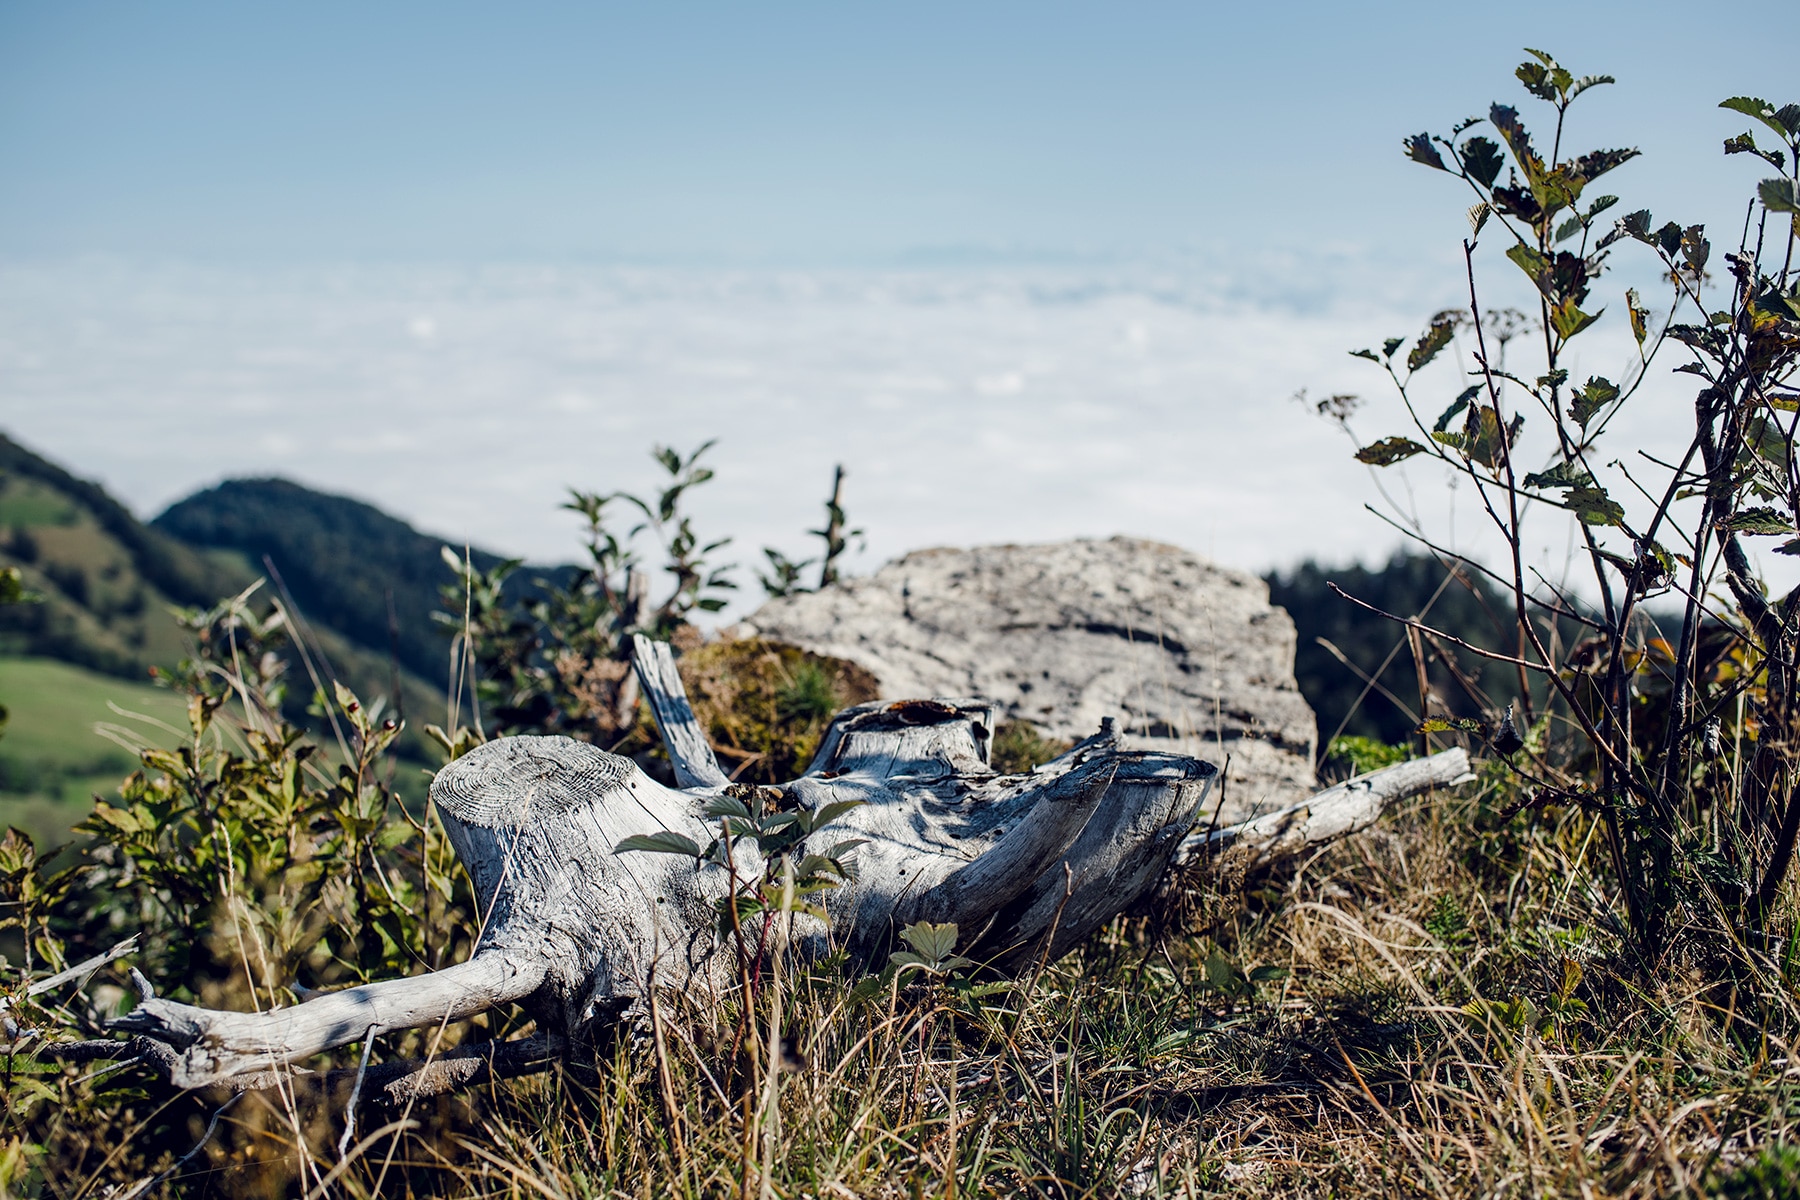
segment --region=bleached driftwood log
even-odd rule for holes
[[[668,646],[638,639],[637,676],[661,725],[681,789],[663,787],[628,760],[566,738],[514,737],[483,744],[437,773],[431,795],[485,914],[476,950],[468,961],[438,972],[313,996],[292,1007],[264,1013],[219,1012],[146,996],[112,1027],[171,1047],[158,1060],[177,1086],[260,1085],[275,1070],[374,1035],[457,1020],[510,1001],[526,1006],[545,1037],[562,1045],[633,1007],[654,986],[724,990],[734,983],[734,955],[718,936],[718,901],[764,866],[744,841],[731,870],[675,855],[615,852],[627,836],[674,831],[704,845],[717,830],[701,814],[706,801],[728,786],[684,697]],[[813,810],[844,801],[861,802],[810,835],[807,850],[860,838],[857,878],[822,896],[830,922],[796,917],[787,936],[778,921],[770,951],[817,954],[835,943],[871,965],[882,961],[899,928],[920,920],[957,923],[960,953],[1004,968],[1061,954],[1153,889],[1170,865],[1231,844],[1274,856],[1366,825],[1389,800],[1465,774],[1467,759],[1458,750],[1323,793],[1308,804],[1227,829],[1193,833],[1216,768],[1192,757],[1122,749],[1111,725],[1028,775],[999,775],[989,766],[993,709],[979,699],[937,699],[859,705],[834,718],[810,767],[778,792],[781,806]],[[539,1063],[543,1056],[474,1049],[462,1055],[498,1073],[500,1060]],[[422,1077],[392,1079],[389,1091],[434,1087]]]

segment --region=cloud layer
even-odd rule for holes
[[[866,566],[912,548],[1130,533],[1179,543],[1232,566],[1260,570],[1314,556],[1335,562],[1385,555],[1399,537],[1361,507],[1380,498],[1343,435],[1291,398],[1296,390],[1381,392],[1379,375],[1344,352],[1419,326],[1428,290],[1389,278],[1390,293],[1344,303],[1286,286],[1279,262],[1231,274],[1196,259],[1176,269],[1034,269],[803,273],[498,267],[220,268],[93,261],[9,266],[0,275],[0,414],[8,430],[148,512],[221,477],[275,474],[365,498],[437,534],[540,560],[568,559],[576,548],[572,519],[556,510],[566,488],[647,490],[657,483],[652,444],[689,448],[714,438],[717,479],[694,495],[701,532],[736,537],[730,556],[757,561],[764,544],[804,554],[835,462],[846,465],[851,518],[867,531]],[[1425,506],[1444,535],[1476,547],[1468,495]],[[1386,433],[1400,414],[1390,407],[1359,433]],[[1441,483],[1429,468],[1411,479],[1429,491]],[[1436,389],[1454,395],[1453,364]]]

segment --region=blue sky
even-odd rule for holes
[[[1628,139],[1648,152],[1627,181],[1652,208],[1698,219],[1736,196],[1707,164],[1740,120],[1711,107],[1727,94],[1778,92],[1793,81],[1800,8],[1774,5],[1736,31],[1684,4],[1272,4],[1036,3],[780,4],[198,3],[187,0],[0,0],[0,256],[107,254],[285,260],[597,258],[622,261],[836,264],[1104,257],[1249,246],[1357,245],[1378,258],[1416,253],[1421,229],[1454,237],[1455,207],[1396,151],[1403,133],[1449,124],[1517,91],[1509,76],[1524,44],[1546,47],[1578,73],[1609,71],[1622,82],[1582,104],[1594,143]]]
[[[1130,533],[1176,542],[1246,569],[1384,556],[1399,539],[1361,507],[1380,496],[1343,437],[1291,400],[1296,391],[1382,393],[1378,374],[1344,351],[1417,331],[1432,311],[1467,302],[1459,251],[1466,195],[1400,155],[1401,138],[1513,101],[1548,136],[1511,74],[1527,44],[1620,82],[1582,98],[1572,143],[1644,150],[1607,180],[1634,208],[1735,230],[1759,172],[1719,147],[1747,122],[1715,106],[1733,93],[1794,101],[1800,5],[1771,7],[1740,27],[1677,3],[1444,5],[1058,3],[758,4],[233,3],[0,0],[0,428],[111,488],[144,515],[220,477],[275,474],[367,499],[447,538],[552,560],[574,549],[562,490],[653,487],[650,446],[720,439],[700,515],[754,563],[763,544],[801,555],[833,462],[848,466],[851,514],[870,531],[867,565],[919,546]],[[1613,310],[1570,367],[1620,377],[1635,356],[1616,309],[1627,283],[1655,284],[1628,246],[1600,287]],[[1383,475],[1394,494],[1429,508],[1445,543],[1482,555],[1478,515],[1425,467]],[[1688,376],[1658,377],[1619,441],[1652,448],[1679,426]],[[1490,236],[1477,264],[1492,302],[1523,302],[1526,285]],[[1551,564],[1566,557],[1567,530],[1551,522],[1533,552]],[[1364,441],[1399,428],[1391,400],[1358,426]],[[1449,399],[1463,386],[1447,355],[1430,387]]]

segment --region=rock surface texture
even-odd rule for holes
[[[867,577],[846,580],[822,591],[771,600],[746,620],[747,631],[861,665],[877,677],[884,698],[971,694],[994,702],[1008,718],[1028,720],[1055,737],[1075,739],[1094,733],[1103,717],[1116,717],[1133,748],[1196,755],[1228,769],[1220,819],[1224,825],[1298,801],[1313,791],[1317,723],[1294,680],[1295,627],[1284,610],[1270,606],[1267,585],[1252,575],[1215,566],[1177,547],[1139,539],[1119,537],[1048,544],[915,551]]]

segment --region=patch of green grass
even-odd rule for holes
[[[24,527],[63,526],[73,524],[78,518],[77,510],[67,497],[38,481],[15,477],[0,483],[0,525]]]
[[[129,752],[96,731],[98,724],[124,727],[151,744],[171,746],[179,739],[156,724],[120,714],[113,706],[180,730],[185,724],[185,705],[176,695],[144,684],[137,684],[50,659],[0,657],[0,701],[10,714],[0,741],[0,823],[17,825],[54,842],[67,841],[68,827],[88,813],[94,793],[112,794],[120,779],[137,765]]]
[[[1046,737],[1029,721],[1015,720],[998,723],[990,753],[991,763],[995,770],[1004,774],[1024,773],[1056,758],[1070,749],[1072,743]]]

